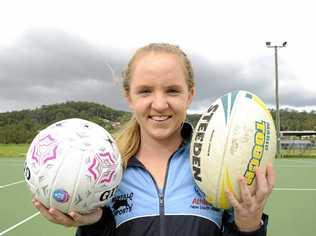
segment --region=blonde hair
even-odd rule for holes
[[[130,91],[130,85],[132,77],[134,65],[139,58],[149,53],[167,53],[172,54],[178,56],[184,66],[184,70],[187,84],[189,89],[192,89],[195,85],[193,77],[193,71],[191,63],[186,55],[178,46],[166,43],[152,43],[137,50],[133,56],[130,60],[122,74],[123,80],[123,87],[125,95],[128,96]],[[140,146],[140,127],[135,118],[133,116],[130,121],[126,123],[126,124],[123,128],[119,133],[115,135],[118,147],[122,156],[123,164],[126,167],[129,159],[134,156],[137,152]]]

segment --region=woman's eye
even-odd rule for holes
[[[168,93],[168,94],[172,95],[176,96],[175,95],[179,94],[179,91],[177,90],[172,89],[167,91]]]
[[[142,95],[147,95],[151,92],[148,90],[142,90],[138,91],[138,94],[144,96]]]

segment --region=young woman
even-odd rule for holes
[[[117,142],[124,160],[125,170],[123,178],[119,188],[109,206],[87,215],[81,215],[75,212],[70,212],[68,216],[61,213],[54,209],[47,209],[34,199],[34,205],[47,219],[55,223],[78,227],[77,236],[104,235],[129,235],[133,236],[150,235],[230,236],[245,235],[261,236],[266,235],[267,217],[263,212],[264,205],[273,188],[275,176],[271,164],[266,168],[260,168],[256,169],[257,183],[256,193],[251,194],[243,178],[240,178],[241,200],[237,200],[231,192],[226,193],[233,207],[233,211],[224,211],[213,208],[204,200],[192,177],[189,161],[189,149],[192,130],[191,126],[185,122],[186,112],[191,102],[195,92],[192,67],[190,62],[185,54],[179,47],[168,44],[150,44],[138,50],[130,61],[123,75],[123,86],[127,102],[134,116],[127,126],[117,138]]]

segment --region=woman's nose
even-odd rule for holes
[[[168,108],[169,107],[168,100],[166,96],[162,94],[155,94],[157,95],[153,96],[152,107],[153,109],[158,110],[163,110]]]

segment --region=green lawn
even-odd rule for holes
[[[27,151],[30,144],[0,144],[0,158],[3,157],[25,157]]]
[[[0,158],[3,157],[25,157],[25,156],[30,144],[0,144]],[[299,157],[304,158],[316,158],[316,149],[312,149],[298,150],[290,149],[292,150],[282,150],[282,156],[286,158],[290,158],[294,157],[295,158]]]

